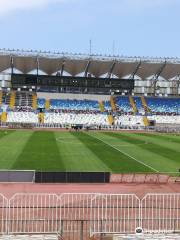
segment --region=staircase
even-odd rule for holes
[[[44,122],[44,117],[45,117],[44,113],[39,113],[38,117],[40,125],[41,124],[45,123]]]
[[[116,110],[115,98],[112,96],[111,95],[110,101],[111,107],[113,112],[117,111]]]
[[[103,101],[99,101],[99,107],[101,112],[104,112],[104,102]]]
[[[113,125],[114,121],[114,119],[112,115],[108,115],[108,121],[110,125]]]
[[[0,108],[2,104],[2,98],[3,94],[1,90],[0,93]]]
[[[46,110],[49,110],[50,108],[50,101],[51,100],[47,99],[45,105]]]
[[[134,112],[135,115],[138,111],[136,104],[133,97],[131,96],[129,96],[129,100]]]
[[[148,116],[144,116],[143,118],[144,126],[146,127],[150,125],[149,122],[149,121],[147,117]]]
[[[7,113],[6,112],[2,112],[1,117],[1,122],[6,122],[7,120]]]
[[[35,111],[37,108],[37,96],[38,95],[34,94],[32,96],[32,106]]]
[[[13,90],[13,92],[11,92],[10,99],[10,108],[13,109],[14,109],[15,105],[15,98],[16,94]]]
[[[149,110],[146,100],[144,96],[141,96],[141,98],[142,104],[146,113],[150,112],[150,108]]]

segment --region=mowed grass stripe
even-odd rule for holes
[[[26,143],[29,139],[31,137],[32,133],[31,131],[16,131],[13,130],[9,131],[1,131],[0,134],[0,168],[3,169],[9,169],[13,168],[13,166],[17,159],[21,153]]]
[[[145,144],[141,146],[142,148],[150,151],[164,157],[169,159],[179,164],[180,164],[180,145],[166,140],[159,139],[157,135],[156,134],[153,138],[152,135],[153,134],[147,135],[137,135],[136,133],[132,133],[131,135],[124,134],[125,138],[132,140],[134,137],[134,141],[139,142],[146,142],[150,144]],[[121,136],[122,137],[123,137],[122,133]]]
[[[112,169],[110,169],[90,150],[84,144],[84,143],[79,140],[76,135],[72,134],[69,132],[56,132],[55,134],[57,141],[57,145],[59,149],[66,171],[95,171],[109,171]]]
[[[10,134],[15,132],[15,130],[0,130],[0,139],[4,137],[6,137]]]
[[[113,172],[120,172],[124,173],[133,172],[152,172],[152,170],[147,167],[136,162],[131,158],[110,146],[108,144],[101,141],[93,137],[93,132],[92,135],[86,133],[80,132],[74,132],[73,135],[75,136],[88,148],[103,162],[103,164],[107,165],[109,169]]]
[[[143,138],[149,140],[147,141],[152,141],[154,143],[163,147],[165,147],[175,151],[180,152],[180,137],[176,139],[172,138],[174,137],[172,136],[163,135],[163,136],[155,134],[156,135],[150,134],[144,134],[146,135],[140,134],[135,134],[135,135],[138,139],[142,139]]]
[[[133,156],[134,156],[156,169],[160,172],[175,172],[178,170],[180,162],[179,157],[179,153],[175,151],[162,146],[153,142],[153,139],[149,139],[149,138],[143,135],[139,136],[135,133],[103,133],[107,136],[114,137],[122,141],[122,140],[128,144],[129,144],[128,152],[133,154]],[[119,148],[124,149],[126,148],[120,146],[119,147]],[[133,146],[134,143],[134,148]]]
[[[13,169],[30,169],[48,171],[64,171],[66,170],[64,166],[63,162],[59,153],[59,151],[54,133],[55,132],[47,132],[37,131],[32,133],[32,135],[29,140],[26,144],[20,155],[13,166]]]
[[[109,140],[107,143],[107,141],[100,138],[96,136],[92,136],[95,138],[99,140],[108,145],[114,149],[118,151],[124,155],[130,158],[136,162],[137,163],[144,166],[144,167],[149,169],[153,172],[158,172],[158,170],[157,170],[150,165],[147,164],[142,161],[139,160],[133,156],[128,153],[128,152],[118,148],[119,147],[112,145],[114,144],[111,144]],[[121,146],[126,146],[128,145],[124,145],[124,144]]]

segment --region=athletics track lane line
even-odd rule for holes
[[[125,152],[121,150],[110,144],[99,138],[90,134],[86,133],[88,135],[102,142],[107,145],[108,145],[112,148],[113,148],[118,151],[132,159],[137,162],[149,168],[157,173],[159,172],[159,171],[147,164],[146,164],[132,156]]]

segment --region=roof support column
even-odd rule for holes
[[[62,77],[63,75],[65,64],[65,59],[62,64],[60,76]]]
[[[155,97],[157,86],[157,84],[159,77],[163,71],[166,66],[166,62],[167,63],[165,59],[165,62],[163,64],[154,76],[153,75],[151,87],[153,88],[153,94]]]
[[[14,60],[12,54],[10,58],[11,74],[15,73],[14,72]]]
[[[36,86],[35,87],[37,92],[38,79],[39,71],[39,58],[37,55],[36,62],[36,75],[37,73],[36,82]]]
[[[140,60],[137,65],[135,69],[131,75],[130,75],[129,79],[133,79],[134,81],[134,78],[141,66],[141,60]]]
[[[91,62],[90,60],[89,60],[86,66],[84,74],[84,77],[87,78],[88,73]]]
[[[116,63],[115,60],[112,64],[110,69],[107,75],[107,78],[110,79],[113,73],[114,68],[115,68]]]

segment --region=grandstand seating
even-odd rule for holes
[[[146,100],[147,104],[150,109],[152,113],[165,114],[172,114],[172,113],[176,114],[180,114],[180,98],[146,98]]]
[[[96,111],[100,111],[99,107],[99,103],[98,101],[88,100],[63,100],[51,99],[50,102],[50,109],[54,109],[69,110],[79,110]]]
[[[52,123],[66,125],[76,124],[91,125],[100,125],[109,126],[113,124],[116,126],[147,126],[149,121],[152,120],[159,124],[163,123],[176,124],[180,123],[180,98],[165,98],[126,96],[110,97],[109,100],[101,101],[94,100],[60,99],[52,99],[38,98],[37,95],[31,92],[5,92],[1,91],[1,107],[0,109],[2,122],[19,123],[46,123],[50,124]],[[42,107],[44,111],[43,115],[35,110]],[[143,116],[147,116],[146,120]]]
[[[115,125],[124,126],[144,126],[144,124],[142,116],[125,115],[124,115],[119,115],[121,116],[116,116],[114,119],[114,121]]]
[[[8,111],[7,118],[7,122],[12,123],[38,123],[38,115],[33,112],[16,112],[10,111],[9,113]]]
[[[93,114],[87,114],[89,113],[84,114],[66,113],[46,113],[45,115],[44,122],[47,123],[58,123],[64,125],[76,124],[91,125],[109,125],[108,119],[106,114],[99,114],[101,113]]]
[[[128,97],[127,96],[123,96],[121,97],[117,97],[116,100],[116,106],[117,110],[122,111],[124,113],[133,113],[133,109],[131,105]]]
[[[38,97],[37,102],[37,107],[40,108],[45,108],[46,100],[47,99],[39,99]]]
[[[112,109],[110,101],[104,101],[104,110],[107,111],[112,111]]]
[[[144,107],[143,106],[142,101],[140,97],[133,97],[134,99],[134,101],[136,105],[137,110],[137,114],[144,115],[145,113]]]
[[[154,120],[157,124],[179,124],[180,126],[180,115],[171,116],[161,115],[151,115],[153,116],[148,116],[149,121],[150,120]]]

